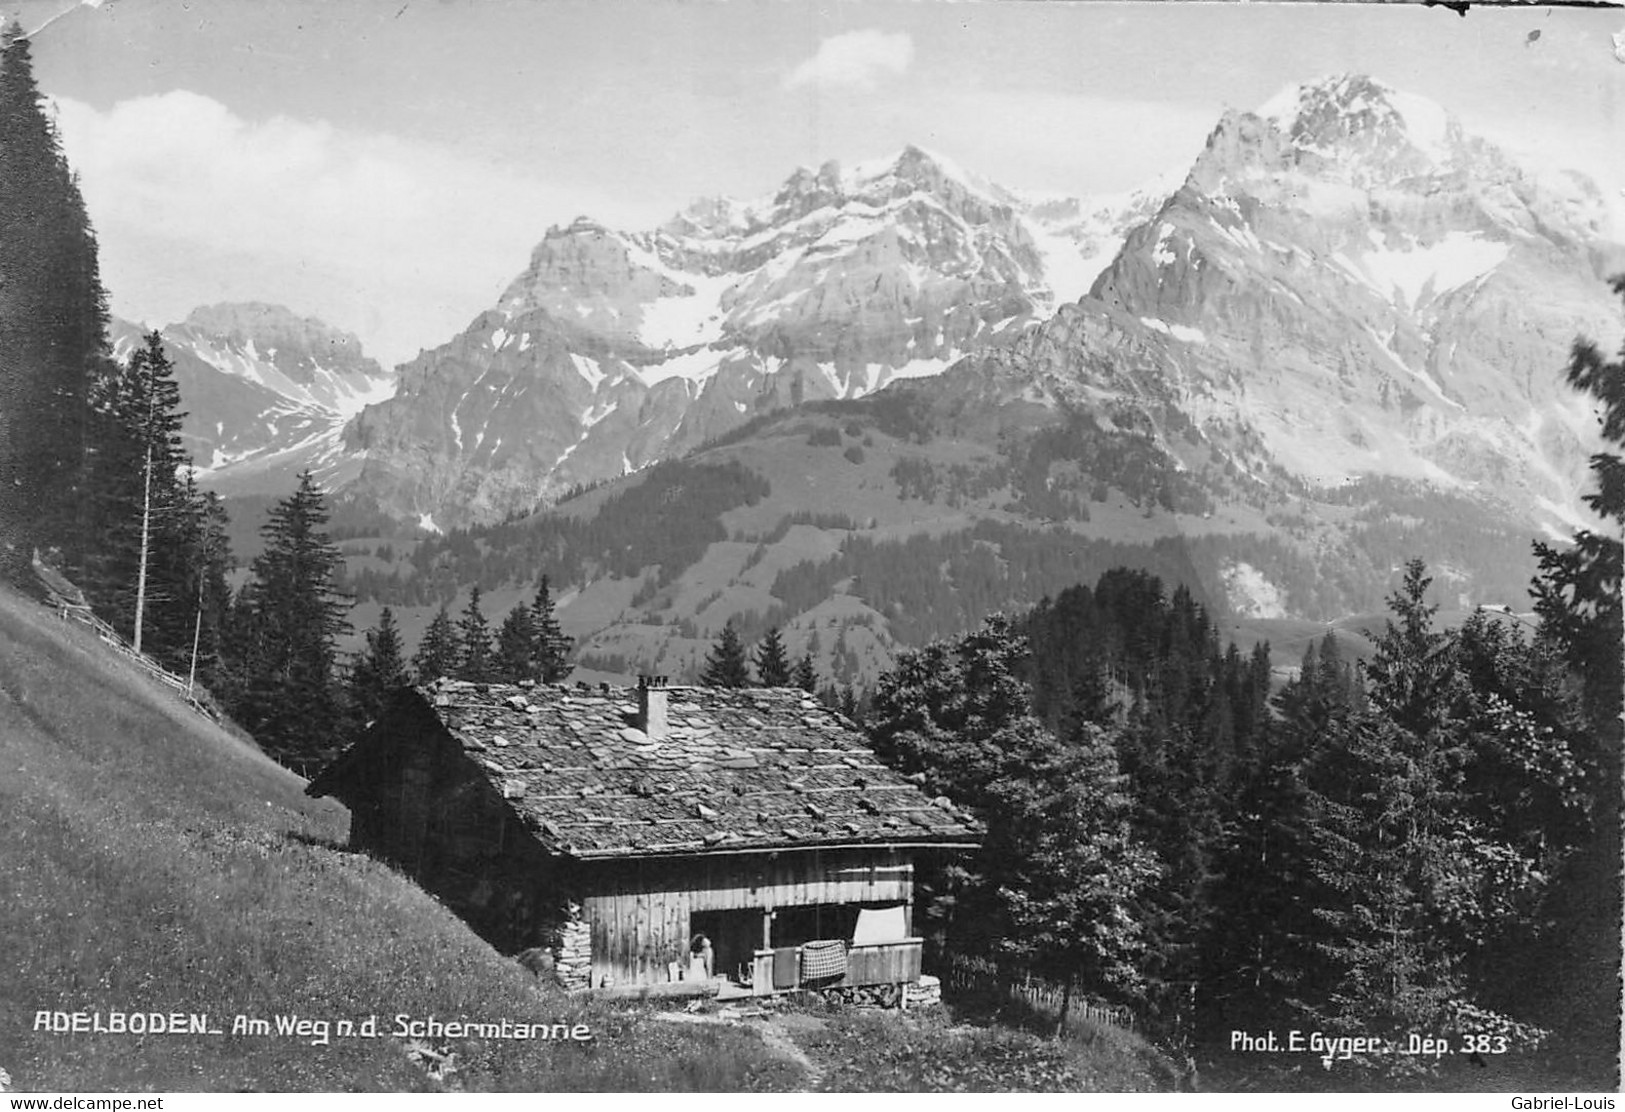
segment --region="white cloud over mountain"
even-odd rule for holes
[[[381,359],[406,358],[426,337],[461,328],[523,258],[523,245],[535,240],[549,223],[575,216],[579,197],[424,140],[346,131],[323,121],[243,118],[210,97],[179,90],[119,102],[104,111],[66,98],[56,102],[64,149],[81,177],[88,210],[101,240],[103,276],[118,312],[141,319],[176,320],[198,302],[195,288],[167,305],[162,292],[175,284],[168,273],[191,262],[229,257],[253,259],[255,297],[306,305],[313,279],[354,290],[349,313],[329,308],[326,315],[366,333]]]
[[[820,87],[847,87],[861,90],[872,88],[884,77],[900,75],[907,70],[913,59],[914,45],[911,36],[906,33],[865,29],[831,36],[822,40],[815,54],[798,65],[785,78],[785,88],[796,88],[809,85]]]

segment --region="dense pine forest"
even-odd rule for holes
[[[971,866],[946,868],[925,883],[938,946],[980,956],[1139,1008],[1147,1023],[1178,1045],[1214,1056],[1231,1030],[1303,1028],[1400,1040],[1419,1031],[1504,1053],[1527,1053],[1575,1017],[1575,993],[1598,992],[1585,979],[1617,967],[1617,884],[1598,883],[1618,866],[1618,654],[1574,655],[1574,649],[1612,621],[1606,609],[1568,636],[1544,626],[1534,638],[1508,618],[1480,612],[1454,631],[1436,626],[1424,567],[1411,563],[1371,660],[1346,661],[1332,635],[1310,647],[1292,681],[1271,694],[1267,646],[1245,656],[1218,643],[1209,617],[1187,594],[1141,572],[1114,572],[1015,618],[997,616],[972,633],[906,653],[876,691],[866,724],[885,758],[988,818],[988,842]],[[1549,599],[1565,595],[1568,569],[1549,566],[1539,585]],[[1368,1065],[1384,1073],[1421,1067],[1413,1058],[1374,1058]],[[1589,701],[1580,678],[1588,672],[1615,695]],[[1613,1015],[1605,999],[1589,1015]]]
[[[1617,1047],[1621,670],[1621,548],[1617,537],[1582,531],[1568,546],[1536,544],[1535,626],[1481,611],[1455,629],[1439,624],[1427,567],[1409,560],[1370,660],[1348,660],[1328,633],[1281,684],[1265,644],[1245,653],[1221,641],[1213,599],[1193,567],[1189,540],[1133,546],[986,522],[965,530],[886,543],[853,537],[834,557],[784,569],[771,586],[779,608],[724,627],[699,679],[715,686],[792,685],[819,691],[865,728],[883,759],[984,818],[988,838],[976,856],[922,876],[921,923],[937,953],[973,956],[1128,1005],[1159,1038],[1210,1062],[1231,1030],[1305,1027],[1345,1034],[1448,1036],[1488,1054],[1528,1052],[1564,1030],[1570,1046]],[[260,524],[261,553],[238,568],[222,503],[197,487],[179,438],[184,405],[157,332],[120,363],[111,355],[93,231],[32,75],[28,40],[12,26],[0,51],[0,553],[7,578],[28,585],[34,557],[56,566],[136,649],[196,681],[268,754],[307,775],[360,733],[399,685],[448,675],[479,682],[564,682],[574,648],[556,619],[554,590],[596,576],[632,577],[656,567],[647,598],[727,536],[718,515],[769,498],[768,483],[743,466],[664,462],[588,516],[568,512],[422,541],[410,555],[411,573],[345,572],[325,493],[308,471]],[[1097,483],[1143,486],[1146,503],[1200,513],[1205,497],[1152,466],[1150,441],[1109,439],[1090,421],[1038,437],[992,477],[904,460],[891,476],[910,498],[955,499],[1010,485],[1031,510],[1058,520],[1086,513]],[[839,582],[849,582],[911,648],[869,691],[833,684],[787,652],[778,629]],[[1577,342],[1568,382],[1601,403],[1609,445],[1625,444],[1625,366]],[[1606,453],[1595,458],[1592,506],[1610,524],[1625,523],[1625,463]],[[357,594],[387,604],[354,658],[339,652]],[[390,606],[437,604],[441,610],[415,647],[405,644]],[[893,434],[926,436],[903,397],[868,405]],[[485,614],[481,592],[519,581],[533,594],[501,616]],[[1386,1074],[1424,1066],[1417,1059],[1377,1055],[1367,1065]],[[1074,487],[1043,483],[1057,458],[1078,465]],[[1260,540],[1246,559],[1286,567],[1292,556]],[[1370,549],[1395,554],[1406,538],[1372,525]]]

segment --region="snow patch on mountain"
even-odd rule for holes
[[[1155,331],[1187,343],[1206,343],[1206,337],[1202,330],[1190,326],[1167,322],[1160,319],[1148,317],[1139,317],[1140,322]]]
[[[1288,614],[1285,594],[1259,570],[1246,562],[1237,561],[1226,564],[1221,570],[1221,578],[1224,584],[1231,610],[1239,617],[1266,619],[1286,618]]]
[[[1374,229],[1370,233],[1372,248],[1353,257],[1338,255],[1339,261],[1350,273],[1383,297],[1414,309],[1430,297],[1436,297],[1485,276],[1506,260],[1511,248],[1507,243],[1484,240],[1478,232],[1453,230],[1436,243],[1424,247],[1411,235],[1398,236],[1402,244],[1394,247],[1385,233]]]
[[[577,372],[586,383],[592,392],[596,393],[599,386],[607,377],[601,369],[597,360],[572,353],[570,359]]]
[[[638,379],[646,386],[652,386],[672,378],[679,378],[697,386],[702,386],[715,376],[723,360],[730,357],[740,357],[745,354],[742,348],[719,350],[709,347],[699,347],[692,350],[675,353],[661,361],[637,368]]]

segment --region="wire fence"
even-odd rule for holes
[[[91,628],[105,646],[131,662],[157,682],[175,692],[186,704],[203,717],[218,721],[218,716],[212,708],[196,697],[196,690],[191,682],[169,671],[152,658],[138,652],[108,623],[94,614],[80,591],[58,573],[41,563],[36,555],[33,566],[51,604],[64,621],[73,621]]]
[[[944,985],[956,993],[999,998],[1053,1019],[1059,1018],[1066,994],[1065,986],[1033,975],[1029,972],[1002,968],[992,961],[972,956],[948,955]],[[1073,989],[1068,1010],[1069,1024],[1087,1022],[1133,1030],[1136,1025],[1135,1014],[1128,1007],[1081,993]]]

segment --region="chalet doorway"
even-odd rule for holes
[[[690,936],[706,935],[713,946],[713,976],[725,976],[739,983],[749,984],[756,950],[762,945],[763,913],[760,909],[733,910],[693,912],[690,917]]]

